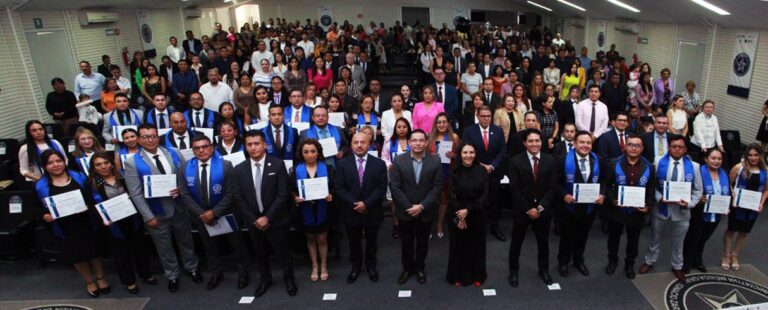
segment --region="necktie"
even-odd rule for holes
[[[364,62],[365,63],[362,63],[363,72],[364,71],[366,71],[367,65],[368,64]]]
[[[211,207],[210,205],[209,196],[208,181],[208,177],[207,168],[208,164],[204,163],[202,165],[202,169],[200,178],[202,197],[203,202],[206,206]]]
[[[623,132],[619,133],[619,141],[620,151],[623,153],[625,150],[625,136]]]
[[[364,159],[360,158],[358,158],[358,167],[357,171],[359,180],[359,182],[362,189],[364,172],[364,167],[363,162],[364,164]]]
[[[200,112],[198,111],[194,113],[196,114],[195,118],[195,127],[202,127],[201,122],[200,116]]]
[[[279,93],[275,93],[274,96],[274,102],[275,104],[279,104],[281,101],[281,94]]]
[[[187,146],[185,142],[185,136],[182,136],[178,138],[179,142],[178,147],[179,145],[179,149],[187,149]]]
[[[166,174],[166,170],[165,170],[163,165],[159,158],[159,153],[158,155],[154,155],[153,157],[155,161],[156,167],[161,174]]]
[[[586,159],[582,158],[580,160],[580,169],[582,174],[583,180],[583,181],[588,182],[588,179],[589,173],[587,170],[586,163]]]
[[[294,117],[294,123],[300,123],[301,121],[301,116],[300,114],[301,110],[299,109],[297,109]]]
[[[437,92],[438,100],[439,102],[443,102],[442,86],[438,86],[438,94]]]
[[[533,156],[532,158],[534,163],[533,164],[533,172],[534,182],[537,182],[538,175],[539,169],[538,158],[537,156]]]
[[[663,136],[661,135],[657,135],[658,139],[658,146],[659,144],[658,152],[658,156],[663,156],[664,154],[664,149]]]
[[[158,115],[158,119],[159,127],[157,127],[163,129],[166,128],[165,113],[159,113]]]
[[[455,61],[456,69],[457,72],[461,72],[461,63],[459,59],[460,58],[455,57]]]
[[[485,151],[489,150],[488,149],[488,143],[489,145],[488,137],[488,133],[486,128],[484,131],[483,129],[483,142]]]
[[[573,148],[573,143],[570,142],[567,144],[568,146],[567,152],[569,153]]]
[[[492,104],[491,103],[491,94],[486,94],[487,101],[486,99],[487,106],[488,105]]]
[[[282,146],[280,132],[280,128],[277,128],[275,132],[275,145],[276,149],[282,149]]]
[[[590,122],[590,133],[593,133],[593,135],[595,130],[596,116],[596,103],[593,102],[592,105],[591,117]]]
[[[321,139],[327,138],[327,129],[321,129],[320,131],[320,135]]]
[[[673,169],[670,181],[675,182],[679,181],[678,180],[678,171],[679,161],[675,161],[673,165]]]
[[[254,186],[259,212],[263,213],[264,209],[261,198],[261,183],[262,179],[261,170],[261,164],[256,162],[255,166],[256,172],[255,170],[254,182]]]
[[[119,112],[121,125],[126,125],[129,123],[126,120],[127,113],[123,112]]]

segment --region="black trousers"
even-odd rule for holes
[[[418,218],[407,221],[401,220],[399,224],[401,244],[401,257],[403,270],[413,272],[423,271],[425,267],[425,262],[428,250],[428,245],[429,235],[433,221],[425,222]]]
[[[230,246],[234,251],[237,258],[236,265],[239,275],[247,274],[248,270],[249,258],[247,250],[241,232],[238,230],[228,234],[220,235],[211,237],[209,235],[202,222],[198,222],[200,234],[201,242],[205,250],[208,269],[214,276],[222,274],[223,270],[220,248],[220,242],[228,242]]]
[[[509,254],[509,267],[510,273],[517,273],[519,270],[519,261],[521,249],[527,230],[532,226],[536,239],[538,250],[538,257],[537,262],[539,270],[548,270],[549,266],[549,254],[548,241],[551,219],[551,215],[545,214],[534,220],[530,219],[527,215],[523,216],[516,215],[513,220],[513,227],[511,235],[511,242]]]
[[[703,265],[703,253],[705,245],[708,240],[717,228],[720,220],[718,219],[714,222],[705,222],[700,214],[692,214],[690,221],[689,228],[684,240],[683,253],[684,265],[689,267],[694,266]]]
[[[608,255],[610,262],[617,263],[619,258],[618,253],[622,233],[626,230],[627,237],[627,241],[625,253],[625,263],[629,265],[633,265],[638,255],[638,250],[640,234],[643,226],[642,222],[637,225],[626,225],[609,219],[607,222],[609,233],[607,241]]]
[[[589,232],[596,216],[597,210],[593,210],[593,214],[586,214],[586,207],[577,207],[575,215],[566,210],[561,213],[562,217],[558,259],[559,265],[568,265],[572,260],[574,264],[584,264],[584,259],[583,255],[588,238]]]
[[[498,180],[492,175],[489,178],[488,199],[488,223],[491,228],[498,228],[498,222],[501,216],[501,207],[499,201],[501,197],[501,186]]]
[[[352,263],[353,269],[360,270],[364,260],[366,268],[375,268],[377,264],[377,260],[376,258],[378,247],[377,234],[378,236],[379,225],[375,225],[365,226],[361,225],[359,226],[347,226],[346,228],[349,239],[350,251],[350,262]],[[365,236],[365,252],[363,252],[362,246],[363,232]]]
[[[269,247],[271,247],[280,260],[284,279],[294,279],[292,253],[291,255],[287,237],[287,226],[282,227],[271,227],[266,231],[262,231],[254,227],[250,228],[251,237],[254,244],[254,250],[256,258],[256,267],[260,274],[261,281],[272,281],[271,269],[269,261]]]
[[[110,232],[111,240],[111,251],[113,258],[122,285],[130,286],[137,283],[136,274],[134,270],[137,270],[139,275],[143,280],[152,277],[149,261],[148,251],[145,246],[145,238],[143,232],[143,228],[136,230],[133,226],[132,219],[128,218],[112,225],[119,225],[125,239],[121,239],[115,238]]]

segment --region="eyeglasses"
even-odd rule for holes
[[[627,147],[632,148],[640,148],[644,145],[640,144],[627,144]]]
[[[207,144],[207,145],[198,146],[194,146],[192,147],[193,151],[200,151],[208,148],[212,146],[211,144]]]
[[[628,120],[626,119],[616,119],[615,122],[628,122]]]
[[[479,118],[489,118],[492,116],[488,115],[478,115]]]
[[[150,140],[158,139],[158,135],[141,135],[140,137],[141,139]]]
[[[670,145],[669,148],[680,149],[684,148],[686,146],[684,145]]]

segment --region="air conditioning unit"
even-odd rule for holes
[[[79,11],[78,16],[80,24],[83,26],[94,24],[107,23],[113,23],[119,20],[118,14],[116,12],[106,11]]]
[[[184,14],[185,18],[189,19],[192,18],[198,18],[202,17],[203,13],[201,9],[194,8],[184,9]]]
[[[582,19],[573,19],[568,21],[568,25],[579,28],[584,28],[584,20]]]
[[[638,22],[626,21],[616,21],[614,25],[615,30],[633,33],[634,34],[638,34],[640,30],[639,24]]]

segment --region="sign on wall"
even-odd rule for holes
[[[332,25],[333,21],[333,11],[331,6],[318,6],[318,17],[320,22],[320,26],[324,28],[323,29],[327,31],[330,26]]]
[[[153,58],[157,56],[157,53],[153,45],[153,29],[149,18],[146,12],[142,11],[137,11],[137,20],[139,28],[140,40],[144,51],[145,57],[149,58]]]
[[[606,40],[607,30],[607,22],[604,20],[598,20],[597,23],[597,35],[596,39],[597,51],[605,51]]]
[[[754,67],[755,57],[755,53],[758,42],[758,32],[745,32],[736,34],[736,43],[734,47],[733,57],[731,59],[731,70],[729,82],[727,89],[727,93],[731,95],[748,99],[750,90],[752,72]]]

